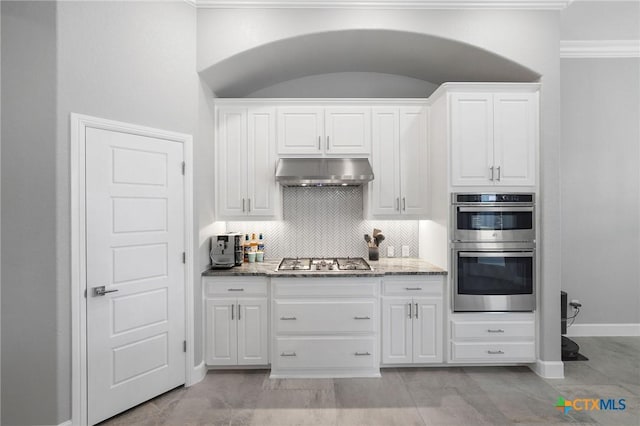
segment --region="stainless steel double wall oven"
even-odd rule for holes
[[[452,197],[451,210],[452,238],[451,245],[452,251],[453,309],[457,312],[498,312],[531,311],[535,310],[536,266],[535,233],[535,195],[531,193],[453,193]]]

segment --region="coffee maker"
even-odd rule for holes
[[[243,261],[243,255],[241,243],[242,241],[242,235],[238,233],[230,232],[222,234],[216,234],[211,237],[211,247],[210,256],[212,263],[212,268],[217,269],[226,269],[242,265]]]

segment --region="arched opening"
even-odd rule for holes
[[[541,76],[530,69],[499,55],[475,46],[453,40],[420,33],[385,30],[343,30],[318,33],[284,39],[262,45],[232,56],[203,70],[200,75],[218,97],[243,97],[281,83],[311,76],[339,73],[361,73],[400,76],[436,85],[449,81],[524,82],[537,81]]]

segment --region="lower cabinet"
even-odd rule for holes
[[[231,278],[205,278],[204,282],[205,292],[205,308],[206,322],[205,327],[206,339],[205,360],[207,365],[211,366],[256,365],[265,365],[269,363],[268,352],[268,304],[266,279],[261,281]]]
[[[498,364],[532,362],[536,360],[535,339],[535,313],[460,313],[451,315],[450,330],[450,363],[475,363]]]
[[[418,364],[443,363],[443,319],[443,281],[441,277],[412,279],[411,278],[387,279],[383,280],[382,317],[382,364]],[[396,297],[400,295],[405,297]]]
[[[287,377],[379,377],[378,310],[379,279],[359,278],[279,278],[272,280],[272,325],[273,343],[271,361],[271,377]]]

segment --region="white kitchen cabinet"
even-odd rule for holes
[[[312,156],[335,155],[369,155],[371,148],[371,113],[369,107],[355,106],[326,107],[319,106],[287,106],[279,107],[277,111],[277,151],[279,155],[299,155]]]
[[[219,219],[252,219],[273,219],[279,216],[280,189],[275,180],[276,157],[275,152],[275,109],[267,107],[231,107],[226,106],[218,108],[217,131],[217,210]]]
[[[372,114],[372,162],[375,178],[370,184],[369,203],[371,216],[379,218],[426,217],[428,213],[428,152],[427,129],[427,110],[425,106],[405,107],[374,107]]]
[[[205,357],[207,365],[211,366],[258,365],[265,365],[269,364],[268,355],[268,300],[266,292],[266,279],[240,279],[233,277],[207,278],[203,279],[205,298],[205,314],[206,318],[205,331]]]
[[[535,174],[538,116],[537,92],[512,93],[508,92],[482,93],[455,93],[450,94],[451,170],[451,186],[535,186]]]
[[[443,361],[443,279],[439,277],[418,278],[404,277],[402,278],[386,278],[383,282],[384,289],[382,301],[382,364],[418,364],[439,363]]]
[[[526,363],[535,361],[536,356],[535,345],[535,313],[459,313],[451,315],[450,328],[450,363],[475,363],[484,364]]]

